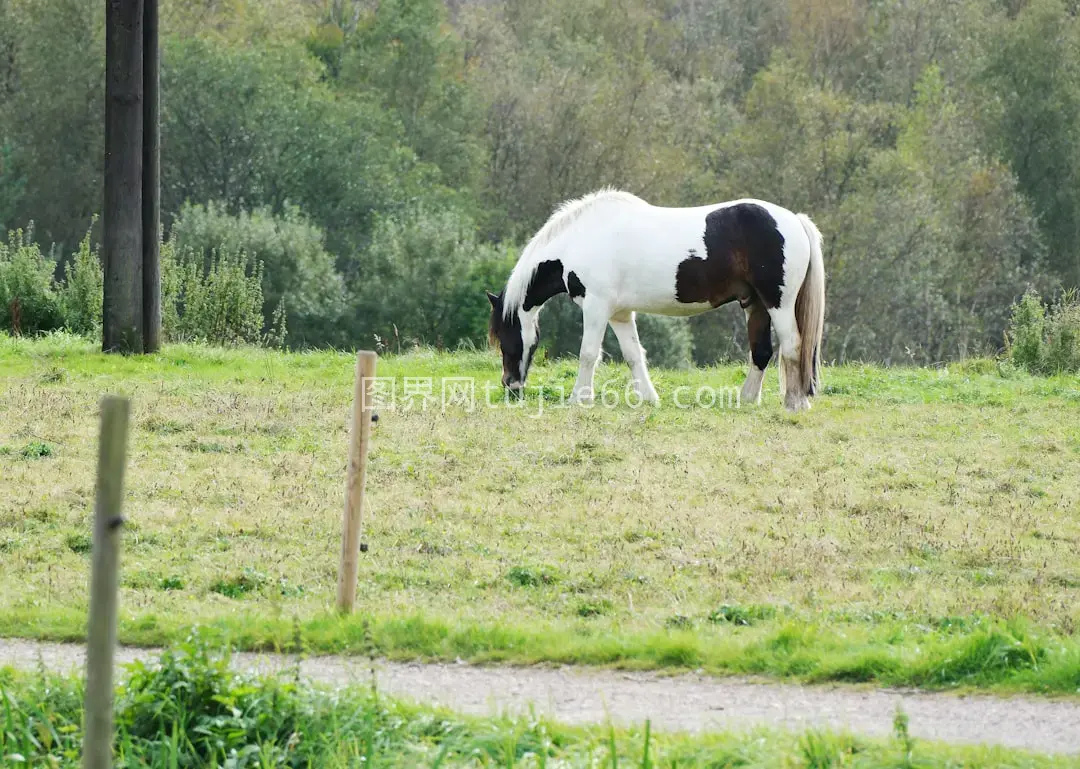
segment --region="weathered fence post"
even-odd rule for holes
[[[351,613],[354,605],[357,585],[359,544],[362,520],[368,447],[372,418],[373,381],[375,377],[377,354],[370,351],[360,351],[357,357],[351,427],[350,432],[345,504],[343,522],[341,560],[337,596],[337,609],[344,613]]]
[[[116,644],[116,626],[120,530],[123,520],[121,513],[129,411],[128,399],[109,396],[102,400],[90,594],[84,713],[84,769],[108,769],[112,762],[113,733],[113,657]]]

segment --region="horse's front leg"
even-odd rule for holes
[[[621,315],[613,316],[609,322],[618,340],[623,357],[630,368],[634,391],[642,400],[651,404],[659,404],[659,397],[652,383],[647,370],[644,350],[641,346],[637,330],[635,313],[628,312]]]
[[[608,313],[596,304],[585,302],[583,306],[583,331],[579,355],[579,370],[577,379],[570,397],[570,403],[589,403],[594,399],[593,384],[595,368],[600,356],[601,348],[609,317]]]

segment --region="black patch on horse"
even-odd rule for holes
[[[584,297],[586,293],[586,288],[574,272],[570,271],[567,277],[567,290],[571,299],[575,298]]]
[[[567,289],[563,282],[563,266],[560,260],[548,260],[539,264],[526,292],[522,307],[526,311],[543,304],[549,299],[558,294],[565,293]]]
[[[783,280],[784,239],[778,229],[776,221],[763,206],[749,202],[712,210],[706,217],[704,240],[707,255],[704,260],[692,249],[676,270],[675,297],[681,303],[708,303],[716,307],[736,299],[746,308],[756,293],[769,309],[780,306]]]

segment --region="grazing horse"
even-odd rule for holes
[[[635,322],[636,312],[691,317],[737,299],[745,312],[752,359],[741,394],[742,401],[760,403],[762,379],[773,352],[771,331],[775,329],[779,344],[781,391],[788,411],[806,410],[818,387],[825,304],[825,282],[820,233],[810,218],[765,201],[747,199],[693,208],[658,208],[629,193],[607,189],[564,203],[528,243],[500,295],[487,292],[491,307],[489,337],[502,351],[504,387],[516,392],[523,389],[539,337],[538,314],[545,301],[564,292],[583,310],[583,324],[578,373],[570,402],[589,402],[593,396],[593,378],[607,324],[611,325],[630,369],[635,394],[653,404],[660,401],[649,377]]]

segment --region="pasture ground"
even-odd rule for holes
[[[0,635],[62,640],[83,638],[99,399],[107,391],[133,397],[119,637],[126,643],[161,644],[183,637],[194,624],[248,649],[293,648],[474,661],[561,662],[767,674],[809,680],[849,680],[930,687],[960,685],[1074,693],[1080,688],[1080,472],[1080,382],[1074,377],[1035,379],[981,360],[939,369],[826,368],[824,393],[810,413],[792,418],[780,408],[774,369],[761,406],[676,408],[674,389],[741,385],[744,365],[653,374],[662,407],[557,408],[555,389],[573,384],[575,362],[540,364],[529,381],[546,387],[517,407],[383,409],[370,454],[366,538],[372,549],[362,557],[357,615],[343,620],[333,614],[353,355],[173,347],[148,358],[103,357],[83,340],[60,336],[38,341],[0,340]],[[477,389],[499,380],[496,354],[417,352],[380,360],[379,375],[396,378],[398,395],[431,377],[436,400],[444,378],[474,377]],[[604,364],[597,379],[626,385],[625,367]]]

